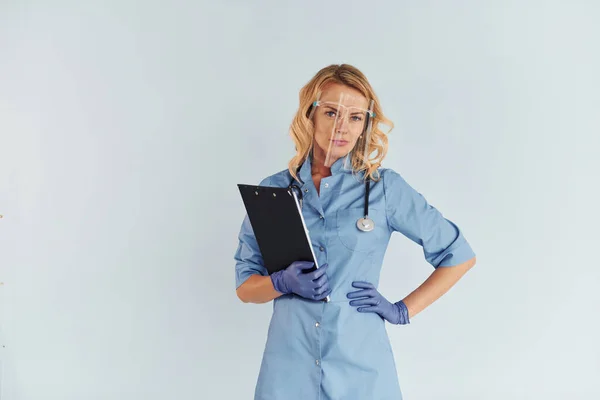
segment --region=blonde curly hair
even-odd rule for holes
[[[354,66],[346,64],[333,64],[321,69],[299,92],[299,107],[290,126],[290,135],[295,144],[296,154],[289,162],[288,168],[293,178],[298,179],[296,171],[305,161],[313,147],[314,133],[314,125],[309,116],[313,103],[317,98],[318,93],[328,84],[335,83],[345,85],[361,92],[364,97],[374,101],[373,110],[375,114],[372,123],[372,128],[366,153],[366,160],[360,152],[353,152],[351,161],[354,172],[365,171],[365,176],[375,180],[379,179],[377,171],[387,152],[388,146],[388,140],[387,135],[394,127],[393,123],[383,115],[380,103],[372,87],[363,73]],[[380,125],[384,125],[389,128],[384,132]]]

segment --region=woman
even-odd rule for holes
[[[450,289],[475,263],[475,255],[460,229],[432,206],[395,171],[380,167],[387,150],[387,138],[380,125],[393,126],[384,115],[371,85],[360,71],[349,65],[331,65],[318,72],[301,90],[299,108],[291,126],[296,152],[287,169],[264,179],[259,185],[287,187],[291,184],[298,185],[303,196],[302,210],[320,268],[310,271],[312,263],[296,262],[279,272],[268,275],[248,218],[244,219],[239,236],[239,245],[235,255],[237,295],[243,302],[262,303],[274,300],[273,312],[255,393],[255,399],[358,399],[402,399],[392,352],[384,322],[403,325]],[[390,236],[396,230],[421,246],[426,260],[435,270],[426,281],[402,300],[390,302],[377,290],[382,263]]]

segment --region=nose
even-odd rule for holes
[[[338,118],[336,121],[336,132],[341,133],[347,133],[348,129],[348,119],[346,114],[344,113],[340,113]]]

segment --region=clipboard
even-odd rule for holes
[[[287,187],[277,187],[237,184],[250,222],[266,268],[269,275],[285,268],[295,261],[306,261],[314,263],[314,267],[304,271],[308,273],[315,270],[319,267],[311,242],[310,236],[303,217],[299,200],[295,191]],[[323,301],[329,302],[331,296],[327,296]]]

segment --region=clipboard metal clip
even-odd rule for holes
[[[288,192],[290,195],[294,195],[297,199],[299,203],[301,210],[302,208],[303,197],[301,188],[299,186],[295,184],[290,184]]]

